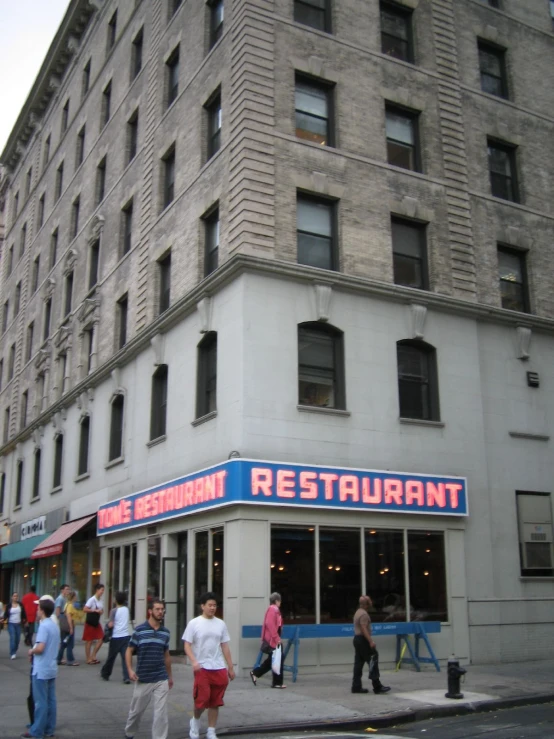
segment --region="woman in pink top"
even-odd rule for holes
[[[281,595],[275,592],[270,595],[270,604],[265,614],[262,630],[262,651],[268,655],[262,664],[258,667],[249,672],[253,685],[257,685],[257,679],[272,669],[272,655],[277,646],[281,644],[281,634],[283,622],[280,610],[281,600]],[[283,689],[287,687],[283,684],[283,668],[284,660],[282,657],[280,672],[278,675],[272,672],[272,688]]]

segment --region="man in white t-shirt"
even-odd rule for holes
[[[202,615],[191,620],[188,624],[183,635],[185,654],[189,659],[194,671],[194,685],[193,689],[194,707],[194,717],[190,720],[189,739],[199,739],[199,720],[204,710],[208,708],[208,722],[207,739],[217,739],[215,730],[220,706],[224,705],[223,699],[229,680],[236,678],[229,646],[230,638],[225,622],[215,616],[217,605],[217,598],[213,592],[207,592],[200,597]]]

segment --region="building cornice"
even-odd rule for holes
[[[517,329],[523,327],[535,332],[554,336],[554,320],[529,314],[525,314],[476,303],[472,303],[440,294],[414,289],[393,284],[300,265],[293,263],[238,254],[234,256],[135,336],[118,352],[79,382],[62,398],[51,405],[28,426],[0,449],[0,457],[4,456],[32,434],[35,429],[48,423],[54,415],[75,403],[81,394],[109,379],[113,371],[129,363],[144,351],[150,349],[152,340],[156,335],[165,334],[185,318],[195,312],[199,303],[207,297],[212,297],[233,281],[247,273],[310,286],[324,283],[336,291],[368,298],[375,298],[402,305],[418,304],[442,313]]]

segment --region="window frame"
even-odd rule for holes
[[[163,257],[158,260],[158,285],[159,289],[158,294],[158,315],[160,315],[167,311],[171,305],[171,271],[172,255],[170,250]]]
[[[478,55],[478,61],[480,80],[481,91],[492,96],[507,100],[509,99],[509,91],[506,60],[507,49],[491,42],[479,38],[477,39]],[[498,60],[500,68],[500,77],[485,71],[482,66],[482,54],[488,54],[495,57]],[[483,77],[491,78],[499,81],[500,85],[500,92],[496,94],[485,89],[483,85]]]
[[[167,433],[167,410],[168,388],[168,365],[164,364],[159,364],[152,376],[151,399],[150,430],[150,441],[154,441],[161,438],[165,437]]]
[[[22,505],[23,479],[24,473],[24,459],[17,459],[16,476],[16,484],[14,504],[14,509],[20,508]]]
[[[41,466],[41,462],[42,452],[40,447],[36,447],[34,451],[33,487],[31,501],[37,501],[40,497],[40,488]]]
[[[438,361],[436,348],[426,342],[416,339],[407,339],[396,342],[397,379],[398,385],[399,418],[420,421],[441,422],[438,371]],[[426,362],[427,382],[418,381],[415,375],[400,374],[399,351],[400,347],[409,347],[418,351],[420,357],[425,357]],[[426,417],[425,410],[421,416],[405,414],[406,408],[402,408],[402,383],[411,382],[413,387],[417,384],[419,391],[426,383],[427,391]],[[419,399],[423,405],[423,400],[420,393]]]
[[[98,285],[100,274],[100,253],[101,245],[100,236],[91,242],[89,248],[89,258],[88,281],[88,292],[90,293]]]
[[[134,198],[131,198],[121,210],[121,249],[120,258],[121,258],[130,252],[132,248],[133,219],[134,211]]]
[[[139,108],[137,107],[127,122],[126,160],[126,164],[129,165],[136,157],[138,150],[138,137],[139,115]]]
[[[404,6],[398,5],[393,2],[380,1],[379,5],[380,19],[380,29],[381,53],[388,57],[402,61],[409,64],[414,64],[414,45],[413,22],[413,10]],[[388,34],[383,31],[383,13],[388,13],[393,15],[398,19],[402,19],[406,24],[407,40]],[[390,53],[384,49],[384,36],[399,40],[402,43],[406,43],[406,54],[402,56]]]
[[[162,211],[166,209],[174,202],[175,198],[176,170],[176,147],[173,143],[166,153],[162,158],[162,166],[163,170],[162,175]]]
[[[335,147],[335,116],[334,112],[335,84],[320,78],[313,77],[299,72],[295,72],[295,129],[296,137],[302,141],[310,141],[314,143],[333,148]],[[327,108],[326,127],[326,142],[321,142],[315,141],[307,137],[299,136],[297,131],[301,130],[309,132],[309,129],[300,129],[298,125],[298,113],[320,120],[321,117],[307,113],[297,107],[296,95],[299,85],[311,88],[325,94]]]
[[[52,297],[50,297],[45,300],[43,318],[43,343],[49,339],[51,331],[52,313]]]
[[[519,188],[517,165],[517,157],[516,153],[518,147],[507,142],[501,141],[492,137],[487,137],[488,168],[491,196],[507,202],[521,203],[521,194]],[[499,172],[494,172],[491,168],[491,149],[495,149],[502,152],[507,155],[510,171],[509,177]],[[512,198],[507,198],[495,191],[495,187],[493,183],[493,175],[497,177],[502,177],[509,181]]]
[[[224,28],[224,11],[225,9],[224,0],[209,0],[208,4],[209,10],[209,49],[211,50],[218,42],[223,34]],[[219,10],[221,10],[221,18],[218,23]]]
[[[97,208],[102,203],[106,196],[107,166],[107,153],[101,159],[96,168],[95,191],[95,204]]]
[[[53,490],[55,490],[62,487],[63,481],[63,457],[64,437],[63,433],[57,433],[54,438],[54,453],[53,476],[53,480],[52,484]]]
[[[117,348],[118,350],[124,347],[127,343],[128,303],[129,302],[128,293],[126,293],[119,298],[116,304],[117,308]]]
[[[72,203],[71,222],[70,241],[73,241],[77,236],[79,232],[80,205],[80,195],[77,196]]]
[[[38,287],[40,280],[40,254],[38,254],[33,261],[33,268],[31,282],[31,294],[34,295],[38,289]]]
[[[105,128],[109,121],[111,117],[111,107],[112,85],[112,80],[110,80],[104,88],[102,92],[101,106],[100,133]]]
[[[297,324],[297,371],[298,375],[297,392],[297,403],[300,408],[328,408],[336,410],[346,410],[346,378],[345,367],[344,334],[341,330],[330,324],[317,321],[311,321]],[[332,371],[332,383],[334,402],[333,406],[323,406],[316,403],[309,403],[301,398],[300,383],[307,381],[301,379],[303,374],[309,374],[316,366],[301,364],[300,357],[300,348],[303,332],[315,333],[329,338],[332,343],[333,366]]]
[[[221,88],[218,88],[204,106],[207,118],[207,162],[221,149],[222,125],[222,115]]]
[[[112,462],[123,457],[124,420],[124,415],[125,397],[123,393],[116,393],[110,403],[110,430],[108,450],[108,462]]]
[[[221,226],[220,219],[219,202],[215,206],[210,209],[208,213],[203,216],[204,230],[204,277],[207,277],[219,267],[220,231]],[[213,233],[217,235],[217,242],[215,246],[212,237]]]
[[[143,63],[144,27],[141,27],[132,40],[131,51],[131,62],[130,81],[133,82],[142,71]]]
[[[64,318],[68,317],[71,314],[73,301],[74,277],[74,271],[70,270],[65,274],[64,281]]]
[[[293,18],[295,22],[307,27],[326,33],[331,34],[332,32],[332,19],[331,0],[324,0],[324,7],[319,9],[313,0],[294,0]],[[300,18],[301,13],[299,11],[306,8],[308,7],[317,12],[321,11],[321,17],[323,20],[321,26],[308,23]]]
[[[69,108],[70,100],[71,99],[67,98],[62,109],[61,128],[61,135],[65,134],[68,128],[69,120]]]
[[[26,334],[25,357],[25,363],[28,363],[31,359],[33,355],[34,331],[34,325],[35,323],[33,319],[27,326]],[[1,388],[1,382],[0,385]]]
[[[75,164],[75,168],[78,169],[82,164],[84,160],[85,145],[86,129],[86,124],[83,124],[77,135],[76,144]]]
[[[114,12],[110,18],[107,25],[107,35],[106,54],[109,55],[116,43],[117,35],[117,31],[118,9],[116,8]]]
[[[516,514],[518,534],[518,543],[520,567],[520,577],[541,578],[554,576],[554,545],[551,540],[554,538],[554,520],[552,506],[552,496],[550,492],[544,492],[524,490],[516,490]],[[531,543],[532,539],[526,540],[522,529],[525,524],[543,527],[549,526],[550,542],[547,533],[543,542],[550,544],[550,553],[551,567],[526,567],[525,556],[524,557],[523,546],[527,543]],[[524,513],[521,509],[520,502],[524,497],[528,498],[532,496],[543,498],[548,498],[550,515],[550,521],[543,520],[538,521],[535,514],[535,522],[523,521]]]
[[[38,208],[37,223],[38,229],[41,229],[44,223],[45,207],[45,197],[46,193],[44,191],[39,198],[38,203]]]
[[[301,190],[297,190],[296,207],[296,230],[297,252],[297,263],[313,267],[319,269],[328,269],[324,267],[315,267],[315,265],[300,262],[298,256],[299,234],[304,233],[307,235],[318,236],[323,239],[319,233],[304,231],[298,228],[298,206],[300,202],[313,203],[320,205],[324,205],[330,209],[331,225],[331,234],[329,238],[330,258],[330,264],[329,271],[340,271],[340,261],[339,228],[338,222],[339,216],[339,201],[334,199]]]
[[[166,84],[165,109],[168,110],[173,104],[179,96],[180,68],[180,44],[177,44],[165,62],[166,74]]]
[[[385,135],[387,150],[387,164],[401,170],[411,171],[419,173],[423,173],[422,162],[422,157],[419,127],[420,112],[412,109],[410,109],[385,101]],[[412,149],[413,167],[407,167],[391,162],[391,158],[389,150],[389,142],[408,148],[406,143],[398,139],[389,138],[387,131],[387,113],[408,119],[412,126],[413,140]]]
[[[527,257],[528,253],[524,250],[515,248],[499,242],[497,245],[497,258],[501,254],[505,254],[518,259],[520,271],[522,279],[521,283],[504,279],[500,276],[500,259],[499,262],[499,289],[501,300],[501,308],[508,310],[515,310],[519,312],[530,313],[530,300],[527,265]],[[521,308],[510,308],[504,304],[502,289],[502,282],[519,284],[521,288]]]
[[[89,474],[90,459],[91,422],[90,415],[84,414],[79,422],[79,439],[78,456],[77,477],[80,477]]]
[[[208,331],[197,346],[197,372],[196,395],[196,419],[199,419],[217,410],[217,332],[213,331]]]
[[[64,160],[62,160],[56,170],[55,185],[55,192],[54,201],[58,202],[61,197],[63,189],[64,165]]]
[[[428,224],[424,222],[406,218],[392,214],[391,217],[391,235],[393,262],[393,274],[394,284],[402,285],[414,289],[429,290],[429,266],[428,261],[427,228]],[[417,238],[421,256],[418,258],[422,276],[421,285],[416,286],[397,281],[396,276],[396,268],[395,257],[396,255],[411,259],[416,259],[395,250],[395,232],[394,228],[395,224],[413,229],[418,234]]]
[[[89,58],[82,71],[81,86],[81,101],[83,101],[88,93],[90,88],[91,72],[91,58]]]

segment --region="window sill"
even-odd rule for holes
[[[513,431],[509,431],[509,437],[515,438],[533,440],[548,442],[550,440],[550,436],[545,434],[541,434],[524,432]]]
[[[167,435],[165,434],[163,435],[158,437],[154,439],[147,442],[147,447],[150,448],[159,444],[167,440]]]
[[[124,462],[124,458],[125,457],[121,456],[109,461],[105,466],[106,470],[116,466]]]
[[[429,427],[441,428],[445,428],[445,422],[440,421],[436,421],[421,419],[415,419],[409,418],[399,417],[399,421],[401,424],[412,425],[417,425]]]
[[[554,576],[547,575],[545,576],[536,576],[520,575],[519,580],[525,582],[554,582]]]
[[[22,505],[18,505],[13,508],[14,513],[15,512],[18,511],[22,509]]]
[[[30,503],[31,505],[40,501],[40,496],[36,496],[30,500]]]
[[[217,415],[217,410],[214,410],[192,421],[191,424],[194,427],[198,426],[216,417]]]
[[[86,479],[90,477],[90,473],[88,471],[77,476],[74,480],[74,482],[79,482]]]
[[[351,416],[351,412],[346,410],[342,409],[323,407],[305,405],[297,404],[297,410],[301,412],[310,412],[347,417]]]
[[[51,494],[55,494],[61,492],[63,488],[62,489],[62,485],[60,485],[55,487],[51,490]]]

